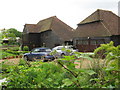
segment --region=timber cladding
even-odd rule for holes
[[[73,37],[72,37],[73,35],[72,30],[74,29],[72,28],[60,20],[55,16],[39,21],[37,24],[26,24],[24,27],[22,40],[23,44],[23,46],[28,46],[30,49],[31,51],[32,48],[44,46],[51,48],[52,48],[57,45],[61,45],[65,43],[66,41],[70,41]]]
[[[120,17],[119,17],[112,12],[110,11],[98,9],[98,10],[93,13],[85,19],[78,24],[78,26],[74,32],[74,36],[75,35],[73,40],[74,46],[76,46],[79,50],[80,51],[92,51],[101,44],[109,43],[110,41],[114,41],[114,44],[115,46],[120,45],[120,28],[119,30],[120,26]],[[83,39],[87,38],[86,39],[86,40]]]
[[[25,24],[23,31],[22,41],[22,45],[25,46],[29,46],[30,50],[33,48],[38,47],[45,46],[51,48],[52,48],[57,45],[61,45],[69,42],[70,43],[74,45],[74,47],[83,48],[79,51],[92,51],[101,44],[108,43],[111,41],[114,41],[115,45],[115,46],[120,45],[120,17],[119,17],[112,12],[110,11],[98,9],[89,16],[79,23],[78,22],[78,26],[75,30],[65,23],[59,19],[55,16],[51,17],[41,20],[36,24]],[[89,49],[90,48],[92,49]]]

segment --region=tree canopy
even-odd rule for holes
[[[9,39],[9,44],[16,43],[16,37],[17,37],[21,38],[22,34],[23,33],[19,31],[14,28],[9,28],[11,29],[5,29],[1,32],[2,36],[1,38],[3,39],[7,39],[5,38]]]
[[[14,28],[12,28],[2,31],[2,38],[6,38],[15,37],[20,37],[21,39],[22,34],[23,33],[19,31]]]

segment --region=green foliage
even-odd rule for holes
[[[5,58],[11,56],[16,56],[14,54],[6,52],[7,51],[2,51],[1,49],[2,54],[2,58],[1,56],[0,59]]]
[[[12,28],[2,31],[2,38],[6,38],[14,36],[15,37],[21,37],[22,35],[22,33],[13,28]]]
[[[15,51],[19,51],[20,46],[19,48],[19,46],[14,46],[16,47],[8,47],[9,50]]]
[[[19,55],[30,52],[28,51],[18,51],[6,50],[6,52],[16,55]]]
[[[75,68],[72,60],[70,63],[68,62],[70,65],[70,67],[67,63],[67,62],[64,64],[59,64],[64,60],[60,60],[53,62],[46,63],[42,62],[28,62],[21,60],[19,64],[19,65],[13,67],[7,68],[7,72],[8,70],[9,72],[7,80],[11,82],[5,83],[4,84],[5,86],[6,84],[8,88],[26,88],[65,88],[80,87],[80,84],[84,85],[83,86],[87,83],[89,79],[86,80],[86,76],[87,75],[92,75],[95,73],[91,70],[80,70]],[[81,82],[79,82],[79,78],[85,79],[85,82],[81,80]],[[28,66],[27,63],[31,64],[31,66]],[[61,65],[65,65],[65,67],[63,66]],[[66,58],[68,58],[67,56]],[[85,75],[83,74],[87,74]]]
[[[2,55],[0,58],[0,59],[5,58],[12,56],[15,56],[22,55],[29,52],[30,51],[16,51],[16,48],[12,48],[14,49],[2,50],[0,51]],[[15,50],[15,51],[14,52],[14,50]]]
[[[94,69],[92,70],[95,70],[97,73],[97,78],[94,80],[98,83],[94,84],[94,87],[98,87],[111,88],[109,87],[113,88],[118,87],[118,86],[120,83],[119,78],[120,80],[120,77],[117,76],[119,76],[119,72],[120,72],[119,68],[118,64],[119,66],[120,54],[120,45],[116,47],[114,46],[112,40],[111,42],[107,44],[103,44],[98,48],[94,51],[95,55],[99,55],[98,52],[103,51],[105,52],[102,52],[102,55],[105,55],[105,59],[103,63],[102,68],[99,61],[101,60],[99,58],[98,61],[96,64],[95,63],[94,66],[96,65],[97,67],[98,68],[94,67]]]
[[[21,39],[22,33],[13,28],[12,28],[2,31],[1,35],[2,33],[2,39],[6,38],[7,40],[8,38],[9,42],[8,44],[10,45],[17,44],[16,39],[16,37],[20,37]]]
[[[12,81],[8,83],[7,87],[10,88],[22,88],[20,87],[25,88],[51,88],[60,87],[60,86],[62,83],[62,79],[64,75],[62,75],[63,69],[58,67],[56,67],[58,66],[52,63],[45,63],[39,64],[41,63],[35,63],[35,65],[33,66],[28,68],[27,66],[20,65],[14,69],[15,70],[11,72],[9,77],[9,81],[10,80]]]
[[[28,46],[24,46],[23,49],[23,51],[29,51],[29,47]]]
[[[19,31],[14,28],[12,28],[8,29],[9,34],[10,33],[14,33],[16,37],[21,37],[22,36],[22,32]]]
[[[2,46],[2,43],[1,45],[2,41],[2,33],[0,33],[0,46]]]
[[[110,43],[106,44],[101,44],[101,46],[96,49],[95,48],[94,54],[95,52],[95,56],[105,55],[107,60],[108,58],[109,60],[114,59],[119,59],[120,57],[119,58],[120,54],[120,45],[116,47],[114,45],[112,40]]]
[[[119,55],[119,51],[120,47],[118,45],[117,47],[113,46],[112,41],[111,43],[104,45],[100,45],[102,46],[95,50],[95,54],[100,51],[103,50],[105,50],[104,54],[106,55],[105,59],[102,59],[103,62],[102,63],[100,58],[94,58],[90,56],[92,55],[91,53],[87,53],[75,52],[74,55],[68,56],[64,56],[64,58],[59,58],[52,62],[42,62],[38,61],[34,62],[29,62],[21,59],[19,64],[15,66],[10,66],[8,69],[7,66],[3,65],[3,68],[5,68],[7,72],[3,72],[9,74],[5,77],[7,77],[7,81],[10,81],[6,83],[3,84],[7,86],[7,88],[43,88],[118,88],[118,86],[120,83],[120,77],[118,77],[120,71],[118,68]],[[92,62],[91,68],[86,68],[88,69],[82,68],[76,68],[76,64],[73,63],[76,62],[82,63],[83,60],[86,59]],[[112,54],[112,55],[110,54],[111,52]]]

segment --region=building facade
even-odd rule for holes
[[[72,28],[60,20],[55,16],[39,21],[37,24],[26,24],[24,27],[22,39],[22,46],[28,46],[30,50],[34,48],[39,47],[45,46],[51,48],[53,48],[55,46],[64,44],[65,42],[69,42],[71,41],[73,37],[72,38],[73,31],[72,33],[73,28]]]
[[[93,13],[81,22],[79,23],[77,28],[74,33],[75,33],[74,39],[73,40],[74,46],[76,46],[79,50],[80,51],[92,51],[96,48],[101,44],[110,43],[108,42],[113,41],[115,46],[120,45],[120,32],[119,28],[120,26],[118,22],[119,18],[119,17],[112,12],[111,11],[103,10],[98,9],[98,10]]]

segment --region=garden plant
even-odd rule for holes
[[[79,52],[77,52],[70,56],[65,56],[62,58],[58,58],[51,62],[43,62],[39,61],[33,62],[29,62],[22,59],[20,60],[19,64],[13,66],[6,67],[5,63],[3,61],[2,65],[3,63],[2,73],[6,75],[2,78],[6,77],[7,82],[3,83],[4,86],[6,86],[6,88],[118,88],[120,84],[120,79],[119,74],[120,70],[118,65],[120,58],[120,46],[115,47],[113,44],[113,42],[111,42],[107,44],[103,44],[94,51],[94,55],[92,57],[91,55]],[[91,62],[91,64],[89,68],[80,68],[82,67],[77,68],[75,62],[79,62],[81,66],[85,59],[86,59]],[[104,58],[100,57],[97,56],[99,56],[98,52],[103,51],[103,50],[105,51],[101,54],[105,56]]]

